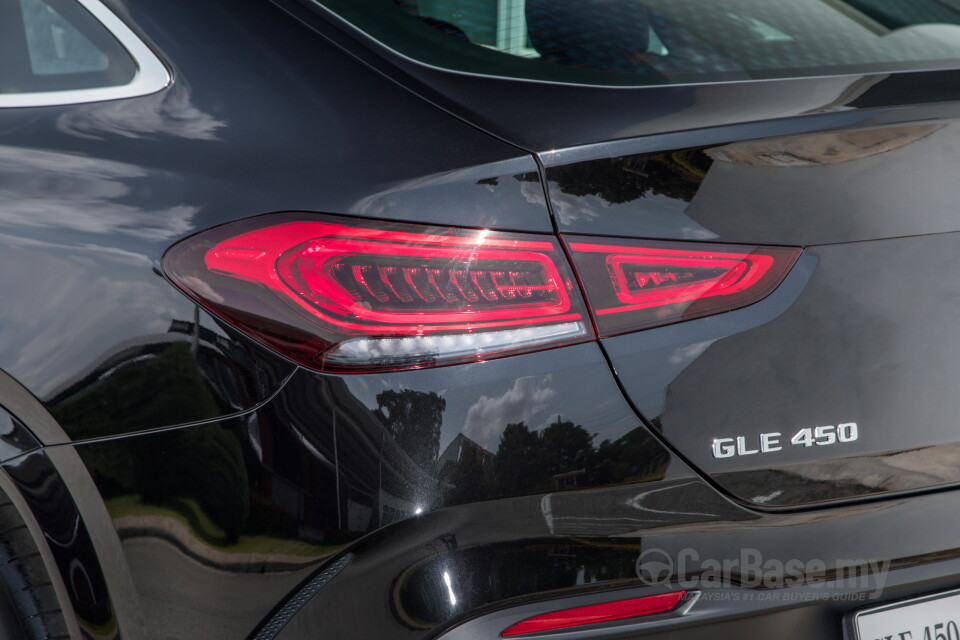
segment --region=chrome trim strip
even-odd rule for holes
[[[32,107],[77,104],[136,97],[155,93],[167,87],[171,82],[171,76],[167,69],[157,56],[111,11],[98,0],[76,0],[114,36],[132,57],[137,67],[137,71],[131,82],[126,85],[72,90],[43,92],[0,94],[0,108]]]
[[[688,591],[687,593],[681,601],[679,606],[669,613],[673,614],[675,616],[684,616],[690,613],[691,610],[701,596],[701,591]]]

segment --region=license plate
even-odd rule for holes
[[[859,612],[854,616],[854,626],[858,640],[956,640],[960,640],[960,591],[946,593],[923,597]]]

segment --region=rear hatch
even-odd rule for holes
[[[692,247],[714,242],[803,247],[803,253],[779,287],[764,299],[741,309],[660,327],[603,338],[602,342],[621,383],[636,408],[677,451],[734,496],[761,506],[794,506],[939,486],[960,481],[960,342],[956,337],[960,307],[960,181],[955,179],[959,147],[958,104],[899,112],[909,120],[885,125],[879,115],[868,126],[611,157],[546,168],[557,213],[577,212],[561,224],[565,231],[588,232],[601,225],[605,234],[685,240]],[[595,187],[586,195],[573,176],[593,175]],[[752,127],[738,127],[727,134],[748,136]],[[616,201],[627,190],[636,197]]]
[[[960,6],[952,0],[588,0],[435,0],[390,5],[379,0],[302,0],[343,28],[334,37],[409,89],[488,132],[538,155],[545,170],[555,224],[568,244],[585,238],[668,241],[696,250],[715,244],[803,250],[777,288],[749,305],[641,330],[606,331],[601,341],[625,393],[653,429],[681,455],[733,496],[761,507],[798,507],[960,483],[960,341],[954,337],[960,313]]]

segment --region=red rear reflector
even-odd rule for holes
[[[623,619],[670,611],[679,604],[686,591],[679,591],[574,608],[557,611],[528,618],[509,627],[501,633],[501,637],[507,637]]]
[[[710,315],[747,306],[769,295],[782,281],[802,252],[799,248],[624,240],[602,240],[590,237],[564,237],[583,285],[601,336],[608,336]]]
[[[575,280],[555,237],[357,220],[318,215],[272,214],[219,227],[188,239],[173,247],[164,258],[164,269],[175,283],[204,306],[264,344],[306,366],[322,370],[399,369],[468,361],[585,341],[594,338]]]

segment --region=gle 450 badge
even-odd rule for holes
[[[774,453],[790,446],[812,447],[817,446],[830,446],[854,442],[860,437],[857,423],[849,422],[835,425],[801,428],[789,440],[780,432],[761,433],[754,441],[745,436],[737,436],[713,439],[712,452],[715,458],[728,458],[758,454]]]

